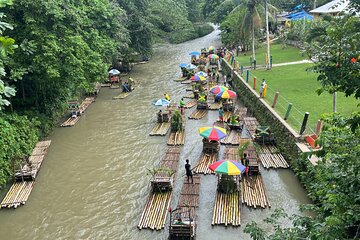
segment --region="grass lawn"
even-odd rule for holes
[[[264,78],[268,86],[268,90],[266,100],[268,103],[272,104],[275,92],[278,91],[280,95],[278,103],[281,104],[274,109],[284,118],[285,110],[280,105],[284,106],[287,109],[288,103],[282,98],[283,97],[294,105],[290,115],[293,117],[288,120],[290,124],[298,131],[300,128],[303,117],[305,112],[310,112],[308,126],[314,129],[317,121],[322,113],[328,113],[332,112],[332,95],[325,92],[319,95],[314,91],[320,87],[320,85],[316,79],[317,75],[314,73],[304,71],[312,64],[298,64],[271,68],[273,69],[269,71],[264,69],[255,70],[251,70],[249,82],[252,86],[254,74],[257,78],[257,91],[259,91],[261,80]],[[341,93],[337,93],[337,111],[345,115],[349,115],[354,111],[359,111],[360,107],[356,107],[360,102],[353,97],[346,97]],[[295,108],[299,110],[301,114],[296,111]]]
[[[306,55],[302,56],[300,52],[300,49],[290,46],[288,46],[284,49],[282,49],[282,45],[280,44],[271,44],[270,51],[271,56],[273,56],[273,64],[288,62],[299,61],[306,59]],[[257,65],[264,65],[265,63],[266,45],[262,45],[262,47],[255,50],[256,55]],[[250,65],[250,61],[251,51],[245,53],[246,54],[244,57],[244,53],[240,53],[238,57],[236,57],[236,61],[237,61],[239,68],[242,64],[244,66],[248,66]]]

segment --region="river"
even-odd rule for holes
[[[102,88],[96,100],[89,108],[73,128],[56,128],[49,137],[52,141],[48,154],[37,177],[35,186],[26,205],[14,210],[0,210],[0,239],[166,239],[168,235],[167,229],[162,231],[138,230],[137,225],[148,194],[150,177],[147,170],[157,166],[166,149],[166,137],[150,137],[149,133],[155,121],[155,113],[159,110],[150,104],[155,99],[161,98],[165,90],[176,102],[184,95],[186,86],[172,81],[180,74],[179,63],[190,61],[189,51],[199,51],[202,47],[217,46],[221,44],[218,30],[204,37],[181,44],[175,45],[166,44],[155,47],[155,53],[149,63],[135,66],[130,76],[142,84],[124,100],[113,100],[112,97],[119,94],[121,90]],[[242,226],[237,228],[220,226],[212,228],[211,220],[216,188],[216,176],[202,176],[200,196],[199,219],[197,231],[197,239],[249,239],[249,235],[242,233],[244,226],[253,220],[262,225],[262,219],[270,215],[275,208],[282,207],[290,214],[298,213],[299,206],[304,203],[309,203],[306,193],[291,170],[261,170],[272,208],[252,210],[243,205],[241,212]],[[202,148],[201,138],[197,131],[198,127],[211,125],[217,117],[217,111],[212,111],[201,120],[187,120],[185,145],[182,149],[178,173],[175,182],[174,193],[171,206],[175,208],[182,183],[185,159],[189,158],[193,165],[200,155]],[[194,110],[186,110],[187,115]]]

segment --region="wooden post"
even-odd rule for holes
[[[289,103],[287,110],[285,114],[284,120],[287,120],[289,116],[292,106],[292,103]]]
[[[272,68],[273,57],[271,55],[270,58],[270,68]]]
[[[249,78],[249,69],[247,69],[246,72],[246,81],[248,84]]]
[[[306,112],[304,116],[304,117],[300,131],[300,135],[302,135],[304,132],[306,128],[307,123],[309,115],[309,112]]]
[[[276,106],[279,94],[279,92],[276,92],[274,98],[272,106],[272,108],[276,108],[274,107]]]
[[[256,76],[254,76],[253,85],[253,89],[256,90]]]
[[[320,135],[321,131],[322,131],[323,123],[320,119],[317,121],[316,130],[316,134],[319,135]]]

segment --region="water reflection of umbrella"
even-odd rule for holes
[[[166,106],[170,105],[170,101],[169,101],[165,99],[160,99],[154,102],[155,107],[156,106]]]
[[[212,93],[215,94],[219,94],[221,92],[228,90],[228,88],[224,86],[218,85],[215,86],[210,89],[211,94]]]
[[[116,75],[121,74],[119,73],[121,72],[116,69],[111,69],[108,73],[114,75]]]
[[[226,137],[226,129],[220,127],[214,126],[210,127],[203,127],[199,128],[199,132],[201,136],[210,140],[218,141],[221,139]]]
[[[191,52],[188,54],[192,56],[195,55],[200,55],[202,53],[195,51]]]
[[[236,93],[236,92],[230,90],[226,90],[222,92],[221,92],[216,95],[218,97],[220,97],[224,99],[235,98],[237,96]]]
[[[184,67],[189,70],[193,70],[197,68],[195,65],[191,64],[188,64]]]
[[[211,54],[207,57],[210,59],[218,59],[219,57],[219,56],[215,54]]]
[[[217,173],[229,175],[239,175],[245,171],[246,167],[241,164],[241,163],[234,161],[225,160],[221,160],[219,161],[218,161],[209,166],[209,169]]]
[[[208,74],[202,71],[200,71],[196,73],[196,75],[203,76],[203,77],[207,77],[208,75]]]
[[[189,64],[185,63],[181,63],[179,66],[179,67],[184,68]]]
[[[190,80],[195,81],[204,81],[207,79],[204,77],[199,75],[195,75],[191,77]]]

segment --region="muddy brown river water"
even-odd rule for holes
[[[155,47],[155,54],[149,63],[135,66],[130,76],[142,84],[124,100],[113,100],[112,97],[120,93],[119,89],[101,89],[99,96],[73,128],[56,128],[49,137],[52,141],[49,152],[42,166],[34,188],[26,205],[14,210],[0,210],[0,240],[35,239],[167,239],[168,234],[167,229],[160,231],[138,230],[137,225],[148,194],[150,177],[146,169],[156,167],[166,149],[166,137],[150,137],[149,133],[155,121],[155,114],[159,109],[151,105],[152,101],[162,97],[165,90],[176,102],[184,95],[186,86],[173,81],[180,73],[179,62],[189,62],[188,52],[198,51],[203,47],[220,46],[219,30],[204,37],[178,45],[163,45]],[[291,170],[261,170],[272,209],[250,209],[243,205],[241,212],[242,226],[237,228],[220,226],[212,227],[211,220],[216,188],[216,176],[202,176],[201,184],[197,239],[249,239],[249,235],[244,234],[242,230],[247,223],[253,220],[262,225],[262,219],[270,215],[276,207],[283,207],[289,214],[298,213],[299,205],[310,202],[304,190]],[[202,150],[202,144],[197,129],[202,126],[211,125],[217,117],[217,111],[212,111],[202,120],[187,120],[185,145],[182,150],[171,206],[176,206],[183,179],[185,158],[189,158],[194,166]],[[188,116],[192,110],[187,110]]]

